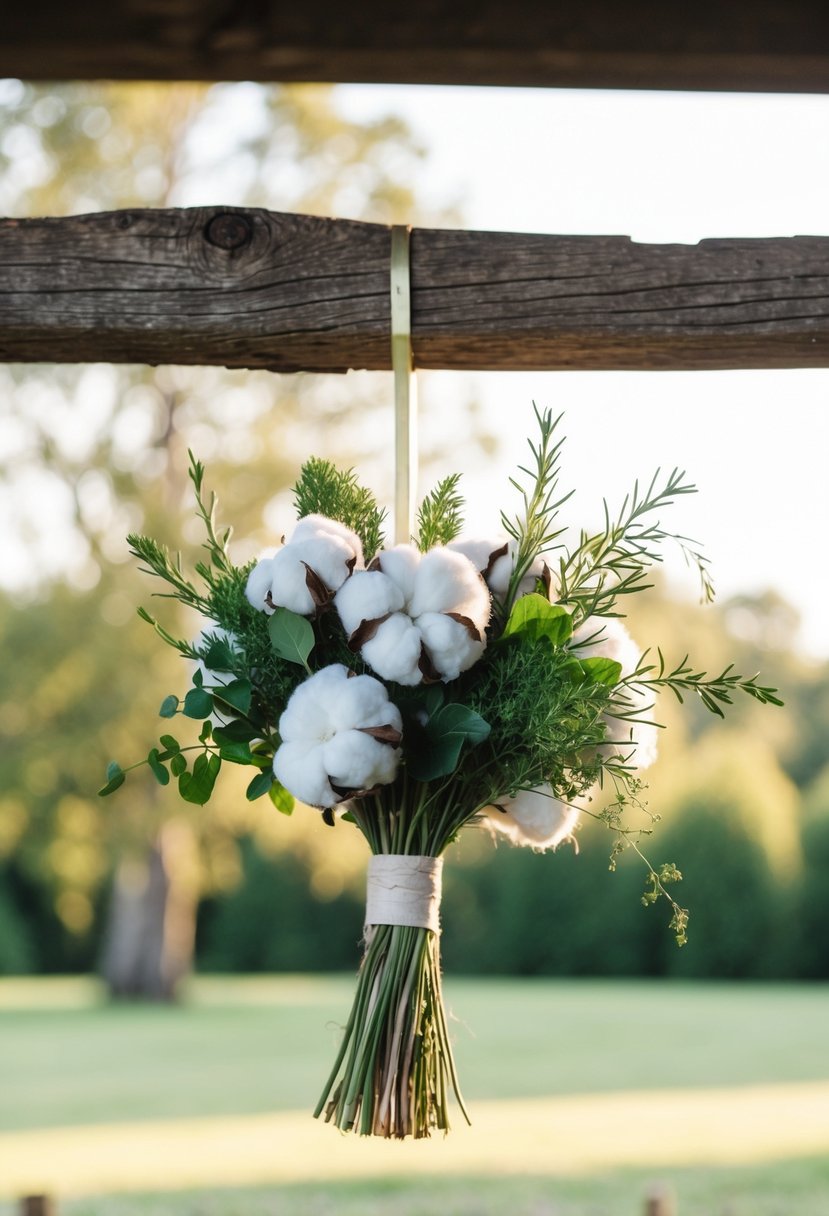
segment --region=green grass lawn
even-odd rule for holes
[[[0,1126],[4,1131],[216,1117],[245,1117],[313,1109],[350,1003],[352,977],[294,977],[194,980],[181,1007],[106,1006],[92,981],[0,981]],[[796,985],[709,985],[583,981],[449,979],[447,986],[461,1079],[473,1113],[500,1109],[493,1103],[536,1100],[592,1093],[598,1103],[628,1091],[683,1092],[829,1081],[829,989]],[[439,1211],[443,1215],[611,1216],[640,1213],[649,1180],[668,1176],[679,1195],[681,1216],[829,1216],[829,1158],[809,1156],[741,1165],[703,1164],[647,1167],[581,1170],[570,1176],[560,1162],[550,1175],[509,1177],[510,1128],[503,1129],[504,1176],[477,1177],[475,1169],[440,1175],[442,1146],[376,1146],[402,1150],[384,1176],[295,1183],[249,1190],[216,1189],[202,1193],[154,1194],[152,1170],[147,1173],[147,1194],[65,1201],[60,1210],[75,1216],[261,1216],[378,1215],[393,1206],[399,1216]],[[315,1133],[339,1139],[334,1132],[311,1125]],[[475,1127],[464,1142],[474,1147]],[[0,1184],[4,1139],[0,1134]]]

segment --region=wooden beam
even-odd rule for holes
[[[97,361],[226,365],[288,372],[390,367],[389,227],[245,209],[194,209],[103,213],[58,219],[0,221],[0,359],[8,361]],[[411,240],[413,345],[416,367],[459,369],[691,369],[828,366],[829,362],[829,237],[707,240],[697,245],[644,245],[623,237],[563,236],[415,229]]]
[[[662,0],[546,0],[485,0],[447,5],[444,0],[418,0],[417,5],[390,5],[383,0],[364,0],[348,7],[331,0],[289,6],[276,0],[86,0],[80,5],[55,0],[4,5],[0,50],[0,74],[35,79],[173,79],[286,81],[307,80],[540,86],[829,92],[829,11],[822,0],[699,0],[695,3],[666,5]]]

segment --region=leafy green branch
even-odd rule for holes
[[[696,487],[684,481],[685,472],[675,468],[660,487],[658,469],[646,490],[641,493],[638,480],[631,494],[626,496],[616,517],[612,519],[606,500],[604,504],[604,524],[602,530],[593,534],[582,531],[577,547],[559,560],[559,603],[573,605],[575,625],[592,616],[612,615],[617,596],[646,590],[651,585],[646,582],[648,567],[662,561],[661,546],[667,540],[678,543],[687,561],[696,566],[699,573],[703,598],[708,601],[713,599],[714,592],[707,561],[690,538],[665,530],[652,514],[672,504],[677,497],[697,492]]]
[[[422,553],[437,545],[446,545],[457,537],[463,526],[463,513],[464,499],[457,491],[460,474],[454,473],[442,480],[421,503],[417,515],[418,530],[416,540],[418,548]]]
[[[370,560],[383,546],[383,528],[386,512],[379,508],[372,493],[360,485],[353,469],[340,471],[329,461],[313,457],[303,464],[299,478],[294,488],[294,502],[298,518],[313,514],[320,514],[338,521],[356,532],[362,543],[366,561]]]
[[[605,767],[604,774],[610,777],[615,787],[615,795],[612,801],[599,812],[585,812],[606,825],[616,836],[610,855],[609,870],[615,871],[619,855],[631,848],[647,868],[646,888],[641,898],[643,906],[650,906],[663,897],[672,909],[669,927],[673,932],[678,946],[686,945],[689,912],[676,901],[667,888],[669,884],[681,881],[682,875],[673,862],[663,863],[657,870],[641,848],[641,839],[651,835],[653,827],[632,827],[624,822],[624,816],[629,807],[633,806],[648,817],[652,826],[658,822],[659,816],[651,814],[642,798],[646,786],[620,758],[613,758]]]
[[[717,676],[710,676],[704,671],[695,671],[688,661],[687,655],[670,671],[661,650],[657,649],[658,663],[647,664],[645,660],[650,652],[645,651],[635,671],[621,681],[620,688],[626,685],[652,689],[670,688],[681,704],[688,693],[697,694],[708,710],[720,717],[725,717],[721,706],[733,704],[733,694],[741,692],[764,704],[782,706],[783,702],[777,695],[778,689],[757,684],[757,675],[747,678],[735,672],[731,663]],[[615,713],[616,717],[625,717],[624,713]]]
[[[514,543],[514,564],[503,608],[504,614],[508,615],[518,592],[519,585],[537,557],[559,547],[556,542],[566,529],[555,526],[558,509],[572,496],[572,491],[557,498],[560,456],[565,437],[555,440],[555,432],[561,418],[553,419],[551,410],[540,412],[534,402],[533,407],[540,433],[538,444],[528,441],[533,460],[533,467],[519,466],[519,471],[530,480],[524,485],[516,478],[510,478],[510,484],[522,494],[523,512],[511,517],[502,511],[501,524]]]

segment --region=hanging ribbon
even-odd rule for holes
[[[410,226],[394,225],[391,229],[391,350],[394,379],[395,414],[395,539],[397,544],[410,542],[413,533],[417,476],[417,402],[416,375],[413,368],[411,329]]]

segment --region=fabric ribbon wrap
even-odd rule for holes
[[[380,854],[371,857],[368,868],[365,928],[382,924],[422,927],[438,934],[443,862],[441,857]]]

